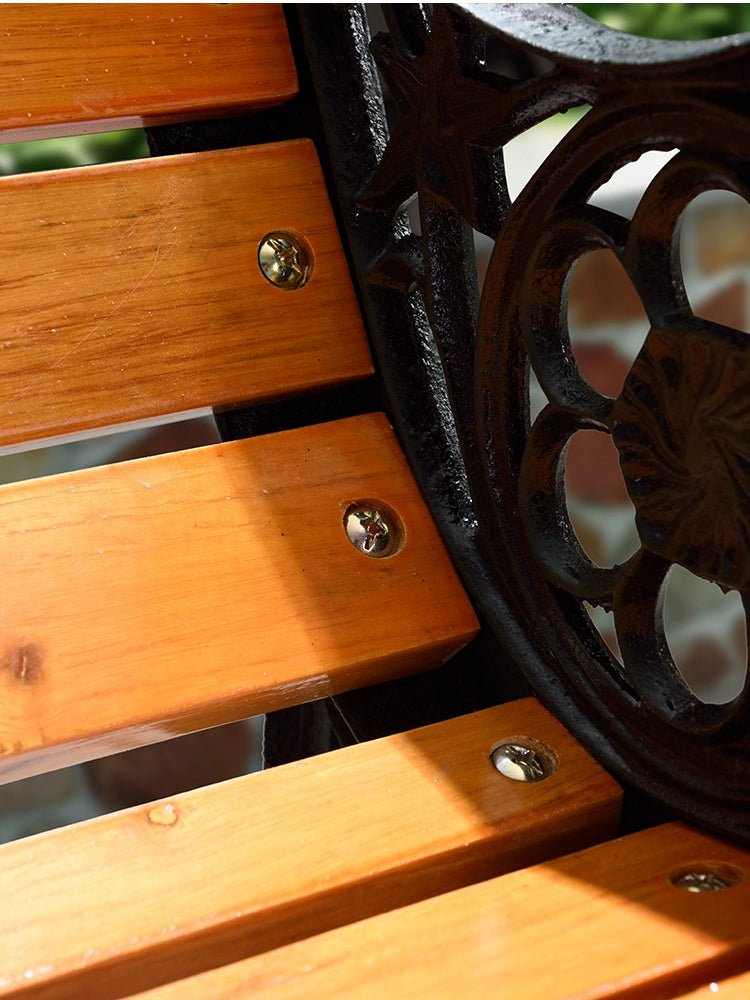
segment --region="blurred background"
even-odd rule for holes
[[[750,4],[740,3],[656,3],[642,4],[590,3],[575,5],[586,14],[618,30],[646,37],[672,40],[711,38],[750,30]]]

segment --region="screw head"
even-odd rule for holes
[[[695,893],[704,893],[720,891],[730,888],[733,882],[714,872],[708,871],[692,871],[683,873],[672,880],[675,886],[688,892]]]
[[[268,281],[281,290],[294,290],[303,286],[310,277],[310,256],[306,246],[300,238],[288,232],[275,231],[267,234],[259,244],[258,260],[261,271]]]
[[[543,780],[549,777],[556,768],[556,762],[552,751],[539,745],[533,747],[531,744],[514,740],[500,744],[491,752],[491,761],[496,770],[504,776],[512,780],[523,782],[534,782]]]
[[[401,534],[397,520],[394,515],[383,507],[374,503],[366,502],[351,505],[347,510],[344,517],[344,528],[349,541],[361,552],[371,558],[381,558],[394,554],[400,544]]]

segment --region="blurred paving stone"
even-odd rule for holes
[[[686,682],[696,694],[710,697],[713,688],[717,688],[730,672],[732,666],[731,658],[724,645],[711,636],[698,636],[692,640],[679,660],[678,666]]]
[[[260,749],[253,745],[255,734],[246,721],[206,730],[92,761],[86,765],[88,776],[99,798],[111,809],[125,808],[236,777],[247,772],[250,753]]]
[[[608,503],[626,504],[630,503],[620,467],[618,452],[610,436],[606,433],[590,430],[582,430],[574,434],[570,441],[566,462],[566,488],[570,494],[581,500]]]
[[[0,816],[6,815],[10,810],[30,808],[42,803],[52,804],[72,795],[77,789],[77,783],[73,768],[65,768],[60,770],[5,784],[0,786]]]
[[[712,202],[696,212],[694,220],[694,239],[696,250],[696,262],[700,271],[705,275],[713,275],[727,268],[750,266],[750,205],[738,196],[727,200],[726,195],[722,203]]]
[[[628,360],[622,356],[617,347],[609,343],[597,342],[598,343],[574,344],[573,351],[575,359],[581,373],[591,386],[604,395],[615,398],[620,395],[630,368]]]
[[[645,312],[637,292],[617,257],[611,250],[601,249],[586,254],[575,263],[569,298],[569,320],[571,324],[584,325],[631,322],[645,319]]]
[[[106,811],[104,805],[92,791],[85,778],[82,765],[78,765],[0,786],[0,844],[53,829],[96,816]]]
[[[747,282],[738,280],[725,287],[708,298],[695,305],[694,309],[695,315],[715,323],[748,332],[749,303],[748,288]]]

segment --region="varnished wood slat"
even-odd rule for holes
[[[621,790],[546,711],[530,699],[427,728],[343,750],[176,797],[168,803],[135,809],[0,849],[0,981],[9,995],[50,998],[88,996],[102,1000],[203,969],[590,843],[615,832]],[[526,734],[548,743],[559,756],[559,770],[544,782],[521,785],[498,775],[488,758],[496,741]]]
[[[3,588],[0,622],[0,780],[70,763],[437,665],[467,642],[477,631],[477,622],[384,416],[370,415],[285,433],[0,487],[0,550],[9,585]],[[367,497],[387,502],[402,517],[406,538],[402,551],[391,557],[373,560],[355,549],[346,536],[342,521],[348,504]]]
[[[477,997],[498,995],[526,1000],[592,1000],[607,997],[672,997],[681,987],[715,977],[750,956],[750,877],[723,893],[691,894],[670,884],[671,872],[698,863],[730,864],[750,875],[750,853],[678,824],[672,824],[422,902],[139,996],[149,1000],[238,997],[243,996],[285,998]]]
[[[296,93],[297,80],[280,5],[169,4],[4,4],[0,45],[0,89],[4,95],[0,112],[0,137],[5,141],[73,134],[231,114],[284,101]]]
[[[372,370],[356,301],[314,148],[307,140],[250,148],[179,156],[0,179],[0,196],[3,236],[0,258],[0,445],[203,407],[257,400],[364,376]],[[303,288],[282,291],[264,279],[257,262],[258,241],[275,228],[306,236],[314,255],[313,276]]]

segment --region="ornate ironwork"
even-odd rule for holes
[[[303,7],[301,19],[369,323],[401,438],[463,577],[494,630],[546,703],[596,755],[620,777],[687,817],[750,840],[750,696],[747,689],[729,705],[705,705],[689,688],[670,656],[661,620],[666,573],[675,562],[724,587],[750,594],[750,337],[692,316],[681,278],[677,239],[685,205],[706,189],[727,188],[749,199],[748,36],[697,43],[652,42],[609,31],[566,5],[470,4],[385,7],[388,31],[370,43],[363,9],[334,5]],[[603,396],[588,383],[576,366],[565,321],[571,269],[583,254],[602,246],[615,252],[639,294],[652,328],[617,400]],[[641,548],[627,563],[602,570],[583,552],[567,516],[563,485],[564,453],[572,433],[589,427],[612,436],[636,512]],[[584,103],[592,106],[512,203],[504,181],[502,146],[550,114]],[[631,221],[592,205],[589,197],[616,169],[649,149],[679,150],[650,185]],[[623,661],[614,660],[583,609],[583,601],[614,610]],[[480,298],[475,267],[472,228],[497,240]],[[532,425],[529,415],[529,368],[533,369],[550,403]],[[395,101],[397,117],[389,134],[374,58]],[[513,72],[503,74],[486,68],[487,45],[503,47]],[[422,234],[413,233],[402,208],[416,194]]]
[[[628,490],[636,506],[639,534],[650,549],[670,561],[740,591],[750,589],[750,360],[745,335],[735,346],[729,333],[704,328],[671,331],[654,329],[632,368],[622,393],[612,409],[612,428]]]

